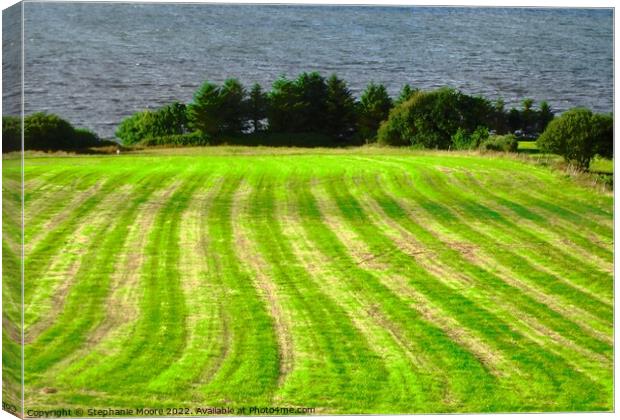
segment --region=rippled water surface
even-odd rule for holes
[[[103,136],[112,136],[119,121],[137,110],[161,105],[173,100],[188,101],[204,79],[220,82],[229,77],[237,77],[245,84],[260,82],[266,89],[281,74],[292,77],[303,71],[317,70],[326,75],[335,72],[347,80],[357,95],[369,81],[383,82],[394,95],[405,82],[423,88],[447,85],[494,98],[503,97],[508,104],[516,104],[526,97],[549,101],[555,110],[561,111],[574,106],[585,106],[604,112],[612,111],[613,89],[613,15],[611,10],[470,8],[393,8],[383,7],[136,4],[65,4],[25,3],[25,74],[26,112],[45,111],[59,114],[78,125],[91,128]],[[5,97],[13,92],[5,88]]]

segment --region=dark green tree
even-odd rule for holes
[[[593,117],[593,124],[595,128],[595,132],[594,135],[597,140],[596,145],[596,154],[604,158],[613,159],[613,147],[614,149],[613,141],[614,137],[613,116],[612,114],[595,114]]]
[[[535,114],[536,114],[533,108],[534,103],[533,99],[528,98],[523,100],[522,105],[521,117],[522,129],[526,131],[531,131],[535,129],[536,121]]]
[[[246,91],[240,82],[236,79],[227,79],[224,83],[220,90],[221,101],[220,116],[221,121],[220,132],[223,133],[235,134],[243,131],[245,127],[245,103]]]
[[[302,123],[298,118],[303,106],[302,98],[295,82],[290,80],[282,76],[273,83],[271,91],[267,94],[268,102],[268,107],[267,112],[269,124],[269,130],[275,132],[289,132],[289,133],[301,131]]]
[[[167,105],[156,111],[156,119],[159,126],[159,130],[167,135],[178,134],[182,134],[188,131],[187,109],[186,105],[178,102],[174,102],[171,104]]]
[[[405,84],[401,90],[398,97],[394,103],[394,105],[399,105],[399,104],[404,102],[410,98],[413,94],[414,93],[418,91],[418,89],[413,89],[409,84]]]
[[[477,134],[485,132],[489,124],[489,117],[493,112],[493,105],[487,100],[477,96],[470,96],[449,88],[444,88],[428,92],[417,92],[408,100],[392,109],[387,120],[381,124],[378,134],[378,141],[383,144],[399,146],[410,145],[421,146],[427,148],[447,149],[454,146],[453,142],[455,138],[459,143],[456,147],[469,147],[469,139],[481,137]],[[475,130],[479,133],[474,135]]]
[[[327,85],[324,77],[316,72],[310,73],[302,73],[295,82],[302,102],[300,119],[302,127],[301,131],[308,132],[324,132],[325,128],[325,122],[327,115]]]
[[[537,131],[541,133],[545,130],[548,124],[553,120],[554,114],[550,106],[546,101],[541,101],[540,108],[538,114],[538,124]]]
[[[384,85],[371,82],[366,88],[362,94],[358,106],[358,127],[361,135],[367,141],[374,141],[376,137],[378,129],[382,121],[387,119],[392,107],[392,101],[388,94]]]
[[[2,149],[3,153],[21,150],[21,118],[16,116],[2,116]]]
[[[550,122],[546,129],[536,142],[541,152],[558,154],[564,158],[566,162],[572,163],[584,170],[588,170],[591,159],[597,154],[607,157],[612,157],[613,151],[613,117],[609,115],[598,115],[587,109],[581,108],[574,108],[564,113]]]
[[[505,110],[505,103],[503,99],[499,98],[492,103],[493,107],[492,114],[489,127],[494,130],[498,133],[507,133],[509,126],[508,115]]]
[[[207,81],[200,87],[194,96],[192,103],[188,105],[187,112],[190,128],[197,130],[212,136],[216,136],[226,133],[238,133],[242,131],[244,127],[244,106],[245,90],[238,80],[234,79],[228,79],[221,87]]]
[[[510,110],[507,117],[508,123],[509,128],[511,132],[514,132],[518,130],[522,129],[523,125],[521,113],[519,110],[513,107]]]
[[[327,85],[325,79],[318,73],[303,73],[294,81],[289,80],[283,76],[274,82],[271,91],[268,95],[269,101],[269,107],[268,111],[270,130],[276,132],[305,133],[320,133],[325,132],[325,122],[327,115]]]
[[[334,73],[327,81],[326,112],[324,124],[324,129],[326,133],[334,137],[344,138],[351,135],[355,129],[356,124],[355,101],[344,80],[339,79]]]
[[[222,97],[220,93],[220,89],[216,84],[206,81],[201,86],[195,94],[192,101],[187,108],[187,114],[190,128],[211,135],[216,135],[220,133],[222,124],[221,119]]]
[[[262,90],[261,86],[257,83],[252,86],[249,94],[246,105],[247,117],[251,124],[253,132],[258,132],[263,130],[263,121],[267,115],[267,95]]]

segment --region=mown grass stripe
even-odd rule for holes
[[[414,188],[409,178],[400,178],[400,184],[407,187],[399,189],[409,196],[415,195],[414,199],[416,204],[426,203],[425,211],[434,216],[440,215],[442,217],[435,217],[449,231],[459,234],[461,239],[466,241],[475,238],[476,245],[492,259],[502,264],[504,268],[510,270],[529,282],[536,280],[533,286],[557,298],[566,300],[566,294],[570,295],[576,292],[582,294],[584,301],[577,301],[575,296],[567,303],[579,306],[586,304],[585,310],[590,309],[590,316],[595,316],[604,323],[609,323],[606,308],[599,309],[600,305],[604,307],[607,304],[592,292],[565,280],[554,273],[549,272],[544,265],[529,261],[521,256],[526,250],[519,248],[519,254],[514,253],[505,248],[510,245],[503,245],[497,241],[497,237],[508,236],[510,232],[501,233],[493,230],[487,234],[481,233],[486,229],[474,219],[466,219],[466,214],[458,213],[453,214],[448,208],[439,204],[440,199],[436,192],[428,193],[432,190],[419,178]],[[457,217],[465,218],[462,223],[455,222]],[[420,192],[424,190],[428,197],[420,196]],[[433,202],[429,202],[431,196],[436,197]],[[558,292],[568,291],[564,294]]]
[[[206,233],[206,215],[210,210],[213,199],[220,187],[220,182],[210,178],[201,182],[200,186],[189,199],[187,208],[179,216],[181,222],[178,247],[182,250],[179,262],[180,281],[188,311],[186,319],[187,337],[185,346],[180,357],[167,367],[154,379],[148,385],[148,390],[155,390],[159,393],[185,393],[196,401],[201,401],[203,395],[196,388],[207,382],[220,365],[231,344],[229,321],[223,315],[225,310],[221,301],[218,297],[223,295],[222,284],[208,281],[212,279],[208,274],[210,270],[205,257],[214,238],[209,238]]]
[[[81,266],[76,276],[76,281],[66,299],[63,311],[52,326],[40,335],[37,340],[25,347],[25,363],[29,382],[35,379],[37,375],[68,356],[83,344],[89,331],[102,320],[102,306],[109,291],[109,285],[117,250],[126,240],[128,230],[141,203],[147,200],[156,188],[160,187],[166,176],[165,172],[145,178],[141,175],[124,177],[127,182],[138,181],[140,185],[136,190],[133,200],[127,203],[123,211],[117,216],[116,223],[109,229],[103,230],[93,237],[93,242],[101,245],[93,249],[84,257],[92,263]]]
[[[138,315],[139,301],[141,294],[139,287],[139,278],[143,268],[145,259],[144,250],[148,239],[149,233],[153,228],[155,218],[180,184],[178,179],[169,184],[164,184],[164,188],[159,189],[146,201],[141,204],[137,212],[137,217],[133,222],[128,233],[127,238],[118,251],[118,255],[123,257],[117,260],[110,281],[110,294],[106,297],[105,308],[105,316],[102,321],[88,333],[85,346],[54,366],[46,372],[48,377],[57,378],[57,383],[64,388],[72,388],[74,379],[80,381],[80,376],[84,371],[97,364],[104,364],[114,355],[118,354],[122,349],[127,337],[132,335]]]
[[[547,307],[548,303],[546,299],[537,301],[528,294],[522,295],[522,291],[511,284],[503,285],[504,278],[499,278],[479,267],[479,260],[472,264],[448,244],[439,240],[436,233],[428,231],[410,218],[402,206],[384,192],[388,181],[384,179],[368,189],[381,207],[377,208],[371,202],[365,205],[369,210],[368,214],[375,214],[373,222],[386,227],[382,230],[402,248],[421,241],[416,247],[415,258],[425,268],[443,280],[450,278],[458,279],[463,277],[462,281],[457,280],[455,287],[490,311],[497,315],[506,323],[516,327],[524,317],[542,322],[534,332],[544,332],[541,337],[554,339],[555,343],[546,343],[547,348],[555,347],[557,353],[581,361],[577,366],[584,372],[591,370],[595,372],[595,377],[607,377],[610,355],[604,356],[572,343],[572,336],[582,328],[594,337],[605,342],[608,337],[585,328],[578,320],[567,321],[563,318],[569,311],[563,311],[562,316]],[[525,324],[525,329],[517,328],[523,335],[531,335],[532,326]],[[563,336],[545,326],[550,324],[554,327],[561,325]],[[496,305],[498,301],[510,302],[510,308]],[[426,227],[431,223],[427,220],[421,221]],[[445,274],[437,267],[447,267]],[[532,307],[535,311],[536,318],[532,317]],[[390,225],[389,219],[396,225]]]
[[[179,256],[181,251],[176,245],[178,243],[180,220],[176,215],[184,211],[193,192],[199,187],[203,177],[189,175],[184,178],[192,181],[184,181],[166,202],[156,217],[153,228],[150,232],[145,251],[148,256],[144,263],[140,281],[141,293],[139,304],[139,315],[134,327],[132,335],[123,343],[123,350],[104,365],[83,374],[81,379],[101,375],[94,387],[102,390],[119,389],[135,389],[137,384],[141,385],[143,392],[166,392],[154,387],[150,387],[149,383],[179,358],[184,350],[187,336],[186,319],[188,311],[181,288],[178,267]]]
[[[528,224],[530,232],[553,232],[555,241],[562,240],[566,244],[566,239],[574,244],[576,249],[586,253],[581,260],[589,264],[593,257],[598,257],[599,262],[613,264],[613,253],[610,248],[604,247],[581,234],[575,227],[567,228],[563,219],[555,220],[553,218],[540,215],[511,197],[501,191],[496,190],[492,191],[487,187],[483,186],[472,174],[453,174],[452,180],[456,180],[462,188],[469,188],[472,192],[477,192],[477,196],[485,203],[489,204],[493,203],[511,211],[518,219],[521,225]]]
[[[3,240],[2,243],[2,306],[3,326],[5,321],[21,329],[21,266],[21,259],[20,255],[15,253],[13,248],[11,247]]]
[[[97,242],[92,240],[95,235],[111,228],[110,220],[123,209],[127,201],[132,198],[133,191],[128,185],[120,188],[115,192],[106,196],[98,205],[99,211],[80,224],[70,237],[66,237],[63,245],[57,246],[60,251],[49,257],[48,269],[36,279],[38,287],[33,292],[28,303],[25,307],[25,342],[29,343],[34,340],[41,331],[45,330],[62,310],[66,296],[76,279],[76,275],[79,271],[81,264],[89,262],[83,258],[93,248],[101,245]]]
[[[65,238],[71,235],[79,228],[80,224],[84,221],[95,211],[100,208],[99,205],[108,195],[112,194],[124,185],[128,185],[128,179],[132,178],[130,172],[124,172],[108,178],[98,193],[88,199],[66,219],[46,234],[30,251],[25,257],[25,281],[27,285],[24,299],[27,306],[39,287],[37,281],[48,268],[52,258],[59,250],[58,244],[63,242]]]
[[[294,326],[292,333],[297,344],[309,353],[295,365],[281,393],[288,401],[335,409],[349,406],[356,412],[366,412],[368,404],[380,397],[385,381],[385,369],[380,359],[369,347],[363,336],[357,331],[344,312],[330,297],[323,294],[295,256],[284,236],[275,209],[275,201],[284,197],[276,197],[276,190],[281,186],[273,173],[254,181],[251,210],[248,217],[258,248],[270,267],[271,276],[281,293],[287,296],[284,306],[289,304],[297,319],[307,321]]]
[[[536,384],[536,392],[541,399],[551,407],[568,404],[574,407],[598,407],[603,401],[598,401],[592,405],[601,395],[601,387],[583,375],[571,369],[562,358],[545,352],[542,348],[528,341],[521,335],[512,330],[498,318],[440,282],[416,264],[410,257],[395,248],[390,263],[396,271],[408,276],[411,285],[467,328],[477,332],[480,337],[491,342],[505,353],[511,355],[511,360],[517,364],[521,370],[528,373],[533,384]],[[357,202],[344,186],[329,185],[327,189],[349,223],[378,254],[395,246],[374,227]],[[591,389],[590,395],[582,395],[580,400],[566,398],[567,389]],[[529,401],[534,405],[527,408],[540,407],[541,402]]]
[[[439,411],[458,411],[464,401],[468,401],[475,411],[501,410],[505,403],[497,386],[497,381],[475,356],[451,340],[446,333],[437,326],[424,319],[423,315],[400,296],[383,284],[379,276],[357,266],[359,261],[350,255],[345,244],[339,237],[343,232],[343,226],[324,224],[330,210],[319,210],[319,203],[325,200],[315,186],[313,195],[307,190],[298,187],[294,189],[300,196],[300,210],[305,215],[302,219],[306,233],[316,247],[329,258],[333,270],[350,285],[352,293],[360,294],[375,319],[384,320],[383,327],[391,330],[399,339],[401,347],[409,348],[419,357],[430,360],[430,366],[426,363],[411,368],[414,379],[418,384],[420,398],[412,402],[411,409],[415,412],[426,412],[430,405],[437,405],[440,400],[443,407]],[[476,395],[495,396],[481,401],[477,400]]]
[[[294,254],[304,265],[307,271],[320,280],[316,283],[324,293],[334,297],[358,330],[363,334],[371,350],[380,356],[386,367],[387,373],[386,395],[377,407],[378,412],[426,412],[431,405],[429,398],[431,389],[427,373],[423,377],[420,372],[423,362],[421,352],[416,352],[411,343],[404,343],[401,337],[379,312],[378,306],[362,296],[359,289],[354,289],[347,278],[357,275],[354,271],[348,270],[344,273],[335,269],[332,259],[319,251],[313,242],[309,239],[303,226],[308,223],[301,215],[297,199],[291,194],[287,204],[286,217],[280,218],[283,222],[282,227],[284,235],[290,239]],[[310,223],[307,229],[315,229],[314,223]],[[422,384],[426,380],[426,389]]]
[[[496,186],[498,190],[514,190],[512,198],[528,204],[543,210],[548,210],[553,214],[563,214],[567,220],[578,229],[585,227],[606,237],[610,238],[613,234],[613,225],[610,220],[613,216],[613,196],[608,193],[604,194],[596,194],[590,189],[576,186],[564,180],[560,183],[556,177],[550,177],[542,182],[525,174],[522,170],[508,173],[515,185],[528,185],[528,189],[518,188],[503,188],[501,179],[491,179],[486,181],[491,185]],[[553,194],[548,193],[553,190]]]
[[[425,197],[415,199],[424,202],[428,211],[441,213],[444,218],[450,216],[450,221],[446,220],[452,227],[468,231],[463,237],[486,238],[480,242],[487,244],[490,255],[495,255],[497,260],[513,268],[520,268],[519,274],[535,282],[547,292],[561,296],[573,303],[578,301],[588,306],[589,311],[604,319],[608,319],[611,309],[608,296],[611,289],[604,284],[609,282],[609,275],[594,268],[593,274],[603,282],[593,284],[584,280],[592,278],[592,272],[585,270],[570,256],[557,250],[551,250],[549,246],[540,247],[534,252],[538,239],[528,236],[517,226],[509,222],[500,214],[477,203],[475,197],[465,196],[467,193],[450,187],[438,171],[425,164],[412,166],[410,161],[396,159],[385,162],[406,170],[405,176],[400,178],[401,184],[409,186],[405,190],[418,195],[423,190]],[[555,269],[553,274],[546,271],[537,270],[531,266],[532,260],[537,261],[548,269],[549,264]],[[519,254],[513,253],[501,246],[499,239],[505,240],[506,246],[527,245],[518,247]],[[567,271],[565,260],[573,261],[572,269],[576,272]],[[521,239],[515,243],[515,236]],[[477,226],[474,231],[470,226]],[[547,254],[553,253],[553,258]],[[568,276],[566,280],[562,275]]]
[[[404,209],[402,204],[398,203],[394,197],[387,194],[385,190],[388,184],[392,188],[393,184],[387,176],[380,181],[373,177],[368,180],[372,196],[380,207],[379,213],[384,212],[387,219],[391,219],[412,235],[416,241],[420,241],[422,247],[432,253],[429,257],[429,266],[436,260],[449,268],[455,274],[464,275],[482,291],[494,295],[496,299],[508,299],[526,312],[535,314],[539,319],[543,319],[549,327],[561,332],[566,335],[584,334],[581,323],[574,320],[565,320],[566,314],[561,314],[550,308],[548,302],[537,300],[521,288],[505,283],[504,279],[495,275],[482,267],[478,262],[470,262],[460,251],[449,244],[442,241],[436,232],[432,232],[421,225],[422,221],[416,223]],[[589,331],[584,340],[590,340]],[[467,290],[472,290],[471,282]],[[593,336],[599,338],[597,334]],[[596,350],[601,350],[597,346]]]
[[[250,273],[245,269],[240,257],[236,251],[232,219],[233,198],[244,176],[232,170],[223,176],[221,186],[212,200],[210,209],[206,218],[207,234],[209,242],[206,256],[209,269],[209,282],[221,285],[221,294],[217,298],[222,302],[223,318],[226,322],[225,333],[230,335],[230,346],[221,357],[216,370],[212,372],[208,383],[198,389],[203,393],[203,400],[220,404],[230,401],[243,401],[248,404],[271,400],[276,389],[279,375],[278,346],[273,323],[266,306],[253,284]]]
[[[242,261],[247,271],[252,273],[255,286],[268,308],[273,321],[274,330],[278,343],[278,352],[279,368],[278,389],[283,386],[295,363],[294,344],[294,339],[291,333],[292,326],[295,322],[292,315],[281,303],[276,286],[267,275],[269,270],[268,265],[251,240],[251,231],[242,223],[242,219],[247,218],[247,214],[251,205],[251,186],[245,181],[238,189],[233,199],[231,215],[237,254],[246,256]]]
[[[24,238],[26,247],[26,251],[27,255],[45,235],[56,226],[66,219],[90,197],[96,194],[101,186],[101,183],[97,183],[84,190],[79,189],[63,191],[63,193],[49,193],[44,195],[44,202],[34,206],[28,206],[25,210],[26,217],[25,222]]]
[[[452,204],[453,208],[464,219],[468,221],[475,218],[484,222],[483,228],[496,238],[504,238],[508,243],[528,245],[519,249],[519,256],[513,254],[514,259],[523,259],[539,261],[547,268],[558,274],[556,278],[544,274],[539,271],[534,271],[530,277],[542,274],[546,279],[537,283],[549,293],[560,295],[574,304],[585,306],[592,313],[605,319],[611,318],[612,306],[605,301],[596,301],[592,295],[601,296],[607,300],[610,295],[611,276],[588,264],[587,266],[574,258],[531,235],[508,220],[499,213],[476,202],[468,195],[448,185],[436,172],[428,171],[422,171],[422,185],[428,185],[425,191],[434,191],[433,195],[440,194],[446,198],[444,202]],[[590,290],[591,294],[585,295],[581,288]]]
[[[524,219],[536,222],[541,226],[536,230],[524,229],[522,224],[518,233],[523,235],[523,240],[529,240],[554,252],[559,253],[556,260],[562,260],[579,261],[573,255],[565,253],[560,249],[540,239],[541,227],[548,229],[552,227],[548,219],[557,219],[558,215],[552,216],[545,218],[541,217],[522,206],[511,200],[500,199],[501,204],[508,207],[520,216],[521,220]],[[488,209],[494,211],[498,214],[505,214],[506,213],[496,209],[497,205],[498,197],[485,189],[478,183],[468,183],[464,185],[460,178],[458,173],[453,173],[451,177],[442,181],[442,184],[458,192],[461,197],[468,198],[474,197],[483,199],[476,204],[491,203],[496,207],[491,208],[487,205],[483,205]],[[578,242],[589,244],[587,248],[592,252],[609,260],[612,254],[609,249],[603,248],[574,232],[578,231],[577,227],[568,231],[563,229],[564,236]],[[584,269],[599,271],[598,267],[594,265],[588,260],[581,260]],[[496,217],[495,220],[506,225],[511,228],[515,226],[507,217],[501,218]],[[561,217],[561,221],[566,225],[566,220]],[[470,173],[469,178],[473,176]],[[577,262],[576,266],[580,266]]]

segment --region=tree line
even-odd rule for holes
[[[248,90],[236,79],[229,79],[220,85],[207,81],[202,84],[188,104],[175,102],[154,110],[140,111],[122,120],[115,133],[123,145],[151,146],[156,145],[213,145],[221,143],[274,146],[313,146],[334,147],[377,143],[381,145],[453,150],[474,149],[515,152],[518,146],[517,138],[537,139],[541,152],[556,153],[585,170],[594,155],[611,158],[613,154],[613,118],[611,114],[595,114],[586,109],[572,109],[557,118],[547,102],[541,102],[537,107],[532,99],[524,99],[520,108],[506,109],[503,100],[492,101],[478,95],[469,95],[452,88],[442,88],[426,91],[404,85],[396,98],[391,98],[383,84],[370,83],[356,100],[346,82],[334,74],[327,78],[316,72],[304,72],[294,79],[279,77],[268,92],[256,83]],[[117,143],[103,141],[89,130],[76,128],[56,115],[37,113],[24,118],[24,140],[26,149],[41,150],[78,150]],[[19,117],[3,117],[3,151],[21,150],[21,121]]]
[[[274,82],[269,92],[256,83],[248,90],[236,79],[229,79],[220,85],[207,81],[201,85],[188,105],[176,102],[155,110],[144,110],[124,119],[117,128],[116,135],[125,145],[146,144],[210,144],[237,139],[259,137],[266,146],[283,138],[277,134],[288,134],[291,143],[300,138],[307,140],[311,134],[325,146],[356,145],[373,142],[394,145],[417,145],[434,148],[452,148],[451,140],[457,129],[469,136],[480,126],[499,134],[520,131],[527,133],[542,132],[553,116],[550,106],[545,101],[535,110],[533,100],[524,100],[522,109],[512,108],[506,111],[502,100],[491,101],[479,96],[467,95],[454,89],[446,88],[425,92],[405,84],[396,98],[390,98],[385,85],[371,82],[356,100],[346,82],[334,74],[326,78],[316,72],[304,72],[294,79],[281,77]],[[380,128],[400,106],[415,97],[419,116],[427,122],[419,125],[423,131],[419,136],[402,138],[392,135],[381,135]]]

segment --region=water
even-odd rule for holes
[[[77,125],[91,128],[103,137],[112,137],[117,123],[133,112],[177,100],[187,102],[204,79],[220,82],[229,77],[237,77],[247,86],[257,81],[266,89],[281,74],[293,77],[303,71],[318,71],[325,75],[335,72],[347,81],[357,96],[369,81],[383,82],[394,96],[405,83],[422,88],[450,86],[492,98],[502,97],[509,105],[519,104],[525,97],[549,101],[555,111],[562,111],[575,106],[585,106],[600,112],[611,112],[613,104],[613,14],[612,10],[554,9],[368,7],[145,4],[83,4],[25,3],[25,112],[45,111],[57,113]]]

